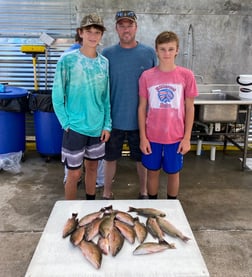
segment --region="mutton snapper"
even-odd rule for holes
[[[146,222],[146,225],[147,229],[154,238],[158,238],[159,242],[160,241],[164,240],[164,233],[161,229],[158,223],[156,218],[154,217],[149,217]]]
[[[179,237],[182,241],[186,242],[191,239],[190,238],[186,236],[171,223],[166,219],[159,217],[157,217],[157,222],[162,230],[167,234],[168,234],[175,237]]]
[[[150,254],[154,253],[161,252],[168,249],[175,249],[175,245],[169,243],[164,240],[163,240],[159,242],[145,242],[136,247],[134,251],[133,252],[134,255],[143,255]]]
[[[139,208],[129,207],[128,213],[129,212],[135,212],[139,215],[141,215],[147,217],[151,217],[158,216],[165,217],[166,215],[165,213],[157,209],[151,208]]]

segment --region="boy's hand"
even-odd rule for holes
[[[103,142],[107,142],[109,140],[110,136],[110,132],[106,130],[103,130],[101,136],[101,141]]]
[[[182,155],[186,154],[189,150],[190,151],[191,146],[190,141],[191,140],[183,139],[182,140],[179,145],[177,152],[177,153],[181,153]]]
[[[152,153],[150,144],[148,139],[147,138],[145,139],[141,139],[140,142],[140,148],[143,154],[147,155]]]

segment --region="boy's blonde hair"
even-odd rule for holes
[[[162,32],[156,37],[155,42],[155,47],[157,50],[157,46],[161,44],[175,41],[177,45],[177,50],[179,47],[179,40],[178,36],[174,32],[168,31],[164,31]]]

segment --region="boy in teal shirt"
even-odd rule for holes
[[[98,160],[103,158],[105,149],[105,142],[109,139],[111,127],[109,85],[109,81],[108,60],[97,52],[97,47],[101,40],[105,29],[102,18],[95,14],[91,14],[84,17],[80,24],[79,34],[83,41],[82,48],[67,53],[61,57],[57,64],[52,94],[54,110],[64,131],[62,146],[62,162],[68,167],[68,174],[65,186],[65,198],[69,200],[76,199],[78,181],[81,175],[81,168],[83,163],[83,159],[86,159],[85,166],[85,177],[86,199],[95,199],[95,190]]]

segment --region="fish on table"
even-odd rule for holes
[[[98,245],[96,244],[92,241],[88,241],[82,240],[78,246],[80,249],[85,258],[97,269],[98,269],[101,267],[102,259],[102,252]]]
[[[155,253],[161,252],[168,249],[174,249],[176,248],[174,244],[171,244],[164,240],[157,242],[145,242],[137,246],[133,252],[134,255],[143,255]]]
[[[114,213],[110,213],[112,214],[105,215],[103,218],[102,222],[100,223],[99,230],[100,235],[105,238],[106,236],[107,238],[109,234],[112,229],[114,224],[114,220],[115,216]]]
[[[63,228],[63,232],[62,237],[65,238],[73,232],[74,232],[78,225],[78,218],[77,220],[78,213],[72,213],[72,217],[67,219],[67,221],[64,226]]]
[[[134,226],[134,218],[128,213],[121,211],[115,211],[115,218],[131,226]]]
[[[72,213],[72,217],[67,219],[63,229],[62,237],[64,238],[70,235],[70,241],[74,246],[78,246],[85,258],[97,269],[101,268],[102,259],[102,255],[110,255],[114,257],[120,252],[123,247],[125,239],[133,245],[136,239],[140,244],[133,251],[133,255],[143,255],[157,253],[169,249],[174,249],[176,248],[174,243],[169,243],[165,238],[165,234],[180,238],[182,241],[187,242],[190,238],[185,235],[169,221],[165,218],[166,214],[161,210],[153,208],[138,208],[130,206],[127,212],[113,209],[112,204],[99,210],[85,215],[79,220],[77,217],[78,213]],[[156,241],[146,241],[149,232]],[[147,218],[145,223],[140,221],[141,216]],[[136,212],[138,216],[134,217],[129,213]]]
[[[144,223],[140,222],[139,217],[135,217],[134,220],[134,224],[133,228],[135,232],[136,236],[136,237],[139,242],[140,243],[144,242],[145,238],[146,239],[148,232],[148,231]]]
[[[113,257],[117,255],[122,248],[124,243],[124,238],[120,232],[116,227],[113,227],[111,231],[108,236],[109,246],[109,251]]]
[[[158,238],[159,242],[160,241],[164,240],[164,233],[162,229],[160,227],[157,221],[156,217],[148,217],[147,222],[146,220],[146,225],[147,229],[149,232],[153,237],[154,238]]]
[[[114,220],[114,226],[119,230],[126,240],[132,244],[135,242],[135,237],[136,235],[134,230],[132,226],[125,224],[127,223],[122,222],[119,220]]]
[[[95,219],[87,225],[85,227],[85,239],[88,241],[93,240],[99,233],[99,231],[100,225],[103,220],[103,218],[97,218]]]
[[[170,222],[166,219],[161,217],[156,217],[157,222],[162,230],[167,234],[175,237],[179,237],[182,241],[186,242],[191,239],[190,238],[186,236],[179,230]]]
[[[79,226],[84,226],[90,223],[97,218],[102,217],[105,211],[105,208],[101,208],[100,210],[96,212],[90,213],[82,217],[79,221]]]
[[[84,226],[80,226],[78,227],[72,232],[70,236],[70,240],[73,244],[73,245],[77,246],[83,239],[85,234],[85,228]]]
[[[109,253],[110,248],[109,245],[109,239],[110,238],[106,237],[99,236],[99,240],[98,238],[97,244],[101,250],[103,254],[108,255]]]
[[[154,208],[141,208],[129,207],[128,213],[129,212],[135,212],[139,215],[147,217],[151,217],[156,216],[164,217],[167,215],[164,212]]]

